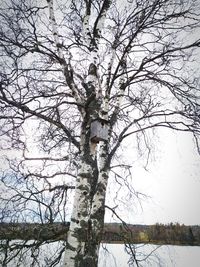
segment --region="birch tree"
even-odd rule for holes
[[[130,169],[118,155],[121,147],[130,136],[138,142],[138,147],[148,152],[151,141],[147,136],[150,131],[160,127],[192,133],[198,149],[198,142],[200,130],[199,74],[197,66],[200,42],[198,31],[200,22],[199,11],[199,1],[193,0],[124,0],[78,0],[62,1],[11,0],[2,2],[0,10],[0,39],[1,67],[0,96],[1,150],[6,150],[9,169],[2,172],[1,185],[4,191],[1,200],[1,221],[9,222],[34,221],[44,223],[52,223],[58,221],[66,222],[71,213],[70,227],[59,255],[53,262],[46,262],[47,266],[54,266],[63,260],[63,267],[98,266],[98,254],[103,231],[105,209],[106,191],[113,167],[118,166],[119,173],[114,173],[119,176],[124,167],[126,171]],[[10,160],[9,150],[20,152],[20,159]],[[73,207],[69,210],[67,200],[73,195]],[[39,265],[35,256],[31,266]],[[43,243],[32,243],[39,248]],[[22,243],[22,247],[32,246]],[[4,261],[6,267],[7,255]],[[37,150],[33,144],[37,143]]]

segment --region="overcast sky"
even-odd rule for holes
[[[133,186],[135,190],[149,196],[135,206],[130,201],[124,211],[120,211],[120,216],[124,219],[131,223],[152,224],[157,222],[162,223],[178,222],[182,224],[191,225],[200,224],[199,208],[200,198],[200,157],[198,154],[191,134],[177,132],[167,129],[160,129],[158,133],[159,133],[154,143],[154,150],[152,159],[148,166],[148,171],[141,167],[141,164],[134,164],[132,171]],[[129,156],[133,157],[134,153],[133,148],[129,152]]]
[[[149,172],[147,172],[143,169],[139,170],[140,176],[139,174],[136,180],[136,185],[138,189],[151,196],[152,199],[143,203],[143,212],[137,215],[141,217],[141,221],[151,224],[157,222],[177,222],[187,224],[200,224],[199,208],[200,198],[200,158],[195,147],[191,134],[181,133],[175,133],[169,130],[162,130],[160,133],[160,144],[158,144],[158,150],[155,156],[155,160],[151,166]]]

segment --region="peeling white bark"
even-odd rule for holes
[[[106,17],[107,10],[104,10],[104,11],[98,21],[97,26],[96,28],[98,32],[98,36],[101,37],[103,28],[104,28]]]
[[[57,51],[60,58],[63,59],[64,57],[63,52],[60,46],[61,46],[61,44],[59,38],[59,34],[57,28],[57,24],[54,13],[53,0],[48,0],[50,1],[47,1],[49,9],[49,17],[52,29],[53,36],[55,45],[56,45]]]
[[[105,190],[99,191],[94,195],[93,201],[91,204],[91,198],[88,196],[91,191],[91,183],[88,179],[88,175],[90,175],[93,170],[91,165],[86,163],[85,161],[80,162],[81,167],[78,174],[77,183],[74,199],[73,209],[71,222],[69,231],[68,236],[68,243],[71,249],[66,249],[64,259],[63,267],[75,267],[76,265],[77,254],[83,258],[88,260],[91,258],[94,262],[94,258],[98,260],[98,254],[99,244],[97,243],[95,248],[95,256],[89,254],[85,256],[85,249],[86,243],[80,240],[80,236],[77,235],[77,230],[81,228],[84,222],[87,226],[90,219],[93,233],[98,235],[103,228],[103,217],[101,217],[101,223],[95,215],[95,212],[97,212],[101,209],[104,204],[105,200]],[[106,163],[106,159],[105,155],[107,146],[103,142],[100,147],[99,164],[99,171],[98,184],[106,189],[108,177],[108,172],[105,168]]]
[[[58,29],[58,27],[55,16],[54,11],[54,9],[53,0],[48,0],[47,3],[48,3],[49,11],[49,18],[52,30],[54,41],[57,51],[58,55],[61,60],[63,60],[62,68],[64,75],[67,81],[66,74],[66,70],[69,71],[68,68],[71,68],[70,64],[71,56],[69,51],[66,51],[66,53],[64,57],[64,55],[62,47],[62,43],[60,41]],[[77,89],[75,83],[71,79],[70,87],[73,92],[75,98],[78,104],[81,104],[82,102],[82,101],[81,97],[80,97]],[[66,56],[66,59],[65,57]]]
[[[92,43],[91,37],[92,38],[90,31],[90,15],[86,13],[83,19],[83,33],[85,37],[85,42],[91,52],[90,55],[90,62],[96,65],[99,57],[98,56],[98,50],[99,40],[101,37],[103,28],[104,28],[106,17],[107,12],[107,8],[105,8],[99,19],[98,17],[98,22],[96,26],[96,29],[97,35],[92,37],[96,40],[95,41],[95,45],[93,41]],[[88,12],[87,9],[86,12]],[[111,5],[111,0],[110,3]],[[90,11],[91,13],[91,10]]]
[[[80,187],[84,187],[87,194],[89,194],[91,186],[91,185],[86,177],[83,177],[83,174],[88,175],[86,174],[91,172],[91,166],[86,163],[82,162],[80,163],[82,168],[80,168],[77,180],[77,185],[75,191],[74,201],[72,214],[71,219],[70,228],[68,234],[68,243],[72,249],[66,249],[64,257],[63,267],[73,267],[75,266],[75,262],[74,258],[78,255],[76,253],[83,254],[84,250],[85,243],[84,242],[80,242],[75,232],[76,230],[81,228],[81,222],[83,222],[87,223],[89,218],[90,210],[90,201],[89,197],[85,195],[83,191],[85,191]]]
[[[97,47],[94,47],[92,43],[90,29],[89,30],[90,26],[89,25],[90,15],[85,14],[87,15],[84,16],[83,23],[83,32],[85,39],[85,43],[91,51],[90,56],[90,62],[96,65],[97,64],[98,54]]]
[[[104,190],[100,192],[100,191],[95,194],[93,201],[92,209],[91,214],[95,214],[104,204],[105,200],[105,197],[108,180],[109,171],[110,170],[106,169],[107,158],[106,155],[108,154],[107,147],[104,143],[100,146],[99,153],[99,169],[98,186],[101,186],[99,187],[104,188]]]
[[[95,88],[96,94],[97,99],[100,99],[102,102],[102,92],[100,83],[99,78],[97,72],[96,75],[89,74],[87,77],[86,81],[87,83],[91,83],[91,85]]]
[[[111,74],[113,64],[116,57],[116,54],[114,49],[112,49],[111,53],[111,57],[109,62],[108,65],[108,69],[107,67],[108,71],[108,77],[106,81],[106,86],[110,85],[109,84],[109,81]]]
[[[88,222],[90,217],[91,211],[91,199],[90,195],[92,186],[91,179],[90,181],[93,172],[93,168],[92,164],[86,162],[86,158],[84,156],[84,151],[85,143],[87,139],[86,136],[85,129],[83,129],[81,135],[81,159],[79,163],[80,168],[78,172],[73,207],[70,226],[68,236],[68,243],[71,248],[67,248],[65,252],[64,258],[63,267],[74,267],[78,265],[76,265],[77,255],[78,255],[84,258],[85,246],[86,243],[82,241],[83,236],[81,236],[77,231],[81,230],[84,224],[86,228],[84,231],[87,231]],[[96,157],[96,150],[93,152],[91,146],[90,148],[88,157],[91,157],[91,153],[93,153],[92,157]]]
[[[89,25],[89,21],[90,15],[85,15],[83,21],[83,31],[85,39],[85,41],[86,45],[90,46],[90,41],[91,41],[89,37],[90,36]]]
[[[119,83],[119,90],[117,99],[116,106],[117,108],[121,108],[120,107],[122,103],[122,101],[124,97],[124,90],[122,86],[122,85],[125,81],[125,78],[123,77],[121,77]]]
[[[77,238],[74,238],[72,234],[69,231],[68,236],[68,242],[72,245],[70,246],[74,247],[74,251],[72,250],[68,250],[66,251],[64,256],[63,267],[74,267],[75,265],[74,258],[76,255],[77,254],[76,249],[78,247],[78,243],[76,239]]]
[[[109,103],[109,98],[107,94],[104,98],[102,95],[103,100],[102,98],[102,102],[100,112],[100,117],[108,121],[108,117]]]

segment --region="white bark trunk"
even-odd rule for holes
[[[48,0],[50,1],[46,1],[48,2],[49,12],[49,19],[51,24],[53,37],[54,38],[54,42],[56,46],[59,57],[63,59],[64,57],[62,49],[60,46],[59,34],[57,29],[57,25],[54,13],[53,0]]]
[[[77,233],[81,228],[83,224],[87,225],[89,217],[90,211],[90,201],[89,194],[91,189],[91,185],[88,180],[87,175],[91,173],[92,171],[91,166],[89,165],[85,162],[81,162],[81,168],[80,168],[77,180],[77,185],[75,191],[74,201],[72,214],[71,219],[70,228],[68,234],[68,238],[67,242],[70,247],[70,249],[67,248],[65,252],[64,261],[63,267],[75,267],[76,265],[76,260],[77,254],[83,254],[84,250],[84,247],[85,243],[80,241],[80,238]],[[85,174],[85,177],[82,175]]]
[[[99,150],[99,167],[98,165],[99,172],[97,186],[92,200],[91,194],[92,190],[92,184],[89,178],[90,176],[94,178],[90,173],[94,173],[94,166],[90,165],[84,161],[80,162],[81,167],[78,174],[77,184],[75,193],[73,209],[69,232],[68,233],[68,244],[65,252],[64,259],[63,267],[81,267],[86,266],[97,267],[98,257],[99,248],[101,240],[101,235],[103,231],[104,213],[104,208],[106,189],[108,177],[108,169],[106,165],[107,161],[106,159],[107,151],[107,144],[103,142]],[[94,155],[89,155],[93,160]]]
[[[99,39],[103,28],[107,10],[112,1],[103,3],[101,16],[97,19],[96,30],[94,34],[95,42],[93,42],[89,27],[90,23],[91,5],[88,4],[84,18],[83,25],[83,30],[86,45],[90,51],[90,62],[88,74],[86,81],[86,92],[88,99],[93,99],[88,104],[86,112],[88,117],[84,121],[85,125],[85,129],[82,129],[81,147],[82,155],[82,162],[80,162],[81,167],[79,171],[76,188],[72,215],[70,227],[68,235],[68,242],[69,248],[66,249],[63,267],[97,267],[99,247],[101,240],[101,235],[103,231],[104,221],[104,208],[106,189],[108,177],[108,167],[106,167],[108,151],[108,147],[106,143],[103,143],[100,148],[99,161],[99,166],[93,164],[96,159],[96,146],[92,145],[88,133],[90,128],[91,120],[100,116],[101,111],[100,106],[102,105],[103,99],[101,87],[98,78],[97,68],[98,50]],[[104,108],[106,109],[106,117],[108,110],[108,98],[106,98],[106,104]]]

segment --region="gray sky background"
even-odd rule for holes
[[[125,220],[130,223],[137,224],[146,224],[178,222],[179,223],[189,225],[193,225],[200,224],[199,206],[200,200],[200,157],[198,154],[191,134],[177,132],[167,129],[159,129],[158,135],[152,140],[154,148],[151,161],[146,170],[142,167],[142,158],[139,163],[135,162],[132,169],[132,184],[135,190],[148,196],[150,196],[133,205],[131,201],[127,203],[124,210],[120,210],[119,215]],[[132,147],[127,153],[129,158],[134,158],[134,151]],[[105,219],[109,221],[109,215]]]

